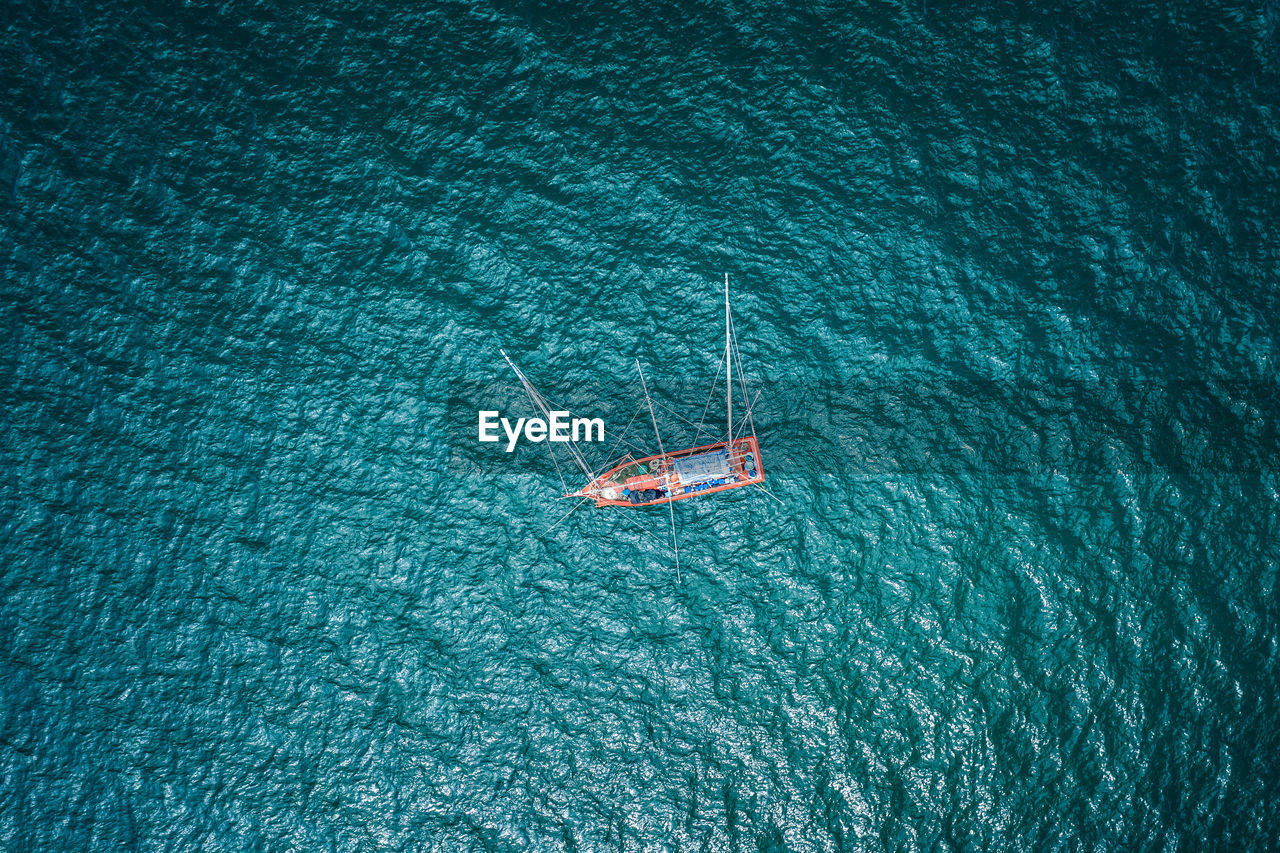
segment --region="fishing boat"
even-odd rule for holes
[[[729,280],[726,272],[724,287],[725,309],[725,347],[721,365],[726,381],[726,427],[721,440],[669,452],[665,451],[645,378],[637,359],[636,364],[658,447],[658,453],[639,456],[629,453],[599,473],[594,472],[579,448],[571,442],[567,447],[574,461],[588,479],[579,489],[566,492],[565,497],[594,501],[596,506],[635,507],[655,506],[764,483],[765,474],[751,411],[754,400],[746,399],[745,417],[735,426],[733,411],[735,377],[745,398],[746,386],[739,357],[735,363],[737,349],[729,297]],[[520,380],[533,405],[549,418],[551,407],[504,351],[503,355]],[[712,391],[720,381],[718,371]]]

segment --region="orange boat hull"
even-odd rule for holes
[[[602,474],[572,497],[594,497],[597,506],[633,507],[656,506],[676,501],[764,482],[765,475],[757,440],[754,436],[746,436],[727,442],[719,442],[665,454],[658,454],[640,459],[627,459]],[[711,452],[720,449],[729,449],[729,476],[721,479],[728,481],[712,485],[686,485],[680,482],[671,464],[674,461],[699,454]],[[623,492],[634,492],[654,489],[665,492],[652,500],[634,503]],[[628,469],[642,466],[648,469],[644,473],[624,474]],[[751,454],[755,464],[749,467],[746,463],[747,454]],[[752,477],[748,470],[753,467],[756,475]]]

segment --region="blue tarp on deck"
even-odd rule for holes
[[[727,451],[721,450],[701,454],[673,461],[672,465],[682,485],[693,485],[711,480],[730,476],[730,469]]]

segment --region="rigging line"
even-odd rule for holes
[[[754,438],[756,436],[753,417],[753,409],[754,403],[758,398],[762,389],[756,392],[756,394],[752,401],[748,406],[746,417],[746,421],[750,426],[751,430],[751,434]],[[746,388],[745,381],[742,381],[744,399],[750,396]]]
[[[548,534],[571,515],[585,502],[591,498],[587,497],[584,497],[572,508],[563,516],[542,534],[544,537]]]
[[[737,360],[736,368],[740,386],[743,392],[744,398],[748,396],[744,375],[742,369],[742,361],[738,345],[736,334],[736,326],[731,317],[730,321],[731,339],[732,350]]]
[[[738,348],[736,334],[736,325],[730,319],[730,327],[732,331],[732,346],[737,359],[738,375],[745,400],[749,397],[744,375],[742,371],[742,360]],[[753,437],[756,436],[754,425],[749,406],[748,413],[748,422],[751,427]]]
[[[581,468],[583,473],[594,479],[590,467],[586,462],[586,458],[574,442],[570,442],[566,449]],[[549,422],[552,417],[549,410],[557,404],[549,401],[530,386],[528,391],[537,398],[535,404]]]
[[[695,426],[692,422],[685,418],[676,411],[660,401],[655,401],[657,405],[663,408],[669,413],[685,423],[686,424],[691,427]],[[694,444],[696,447],[696,439]]]
[[[550,442],[545,443],[546,449],[552,460],[556,470],[559,479],[562,485],[562,490],[564,493],[568,493],[568,489],[567,484],[564,478],[556,456],[551,447]]]
[[[745,426],[750,419],[752,410],[763,389],[757,390],[757,391],[755,396],[748,405],[746,414],[740,423],[741,426]],[[754,428],[752,432],[753,438],[755,435]],[[739,433],[739,434],[741,438],[741,433]]]
[[[606,459],[604,466],[607,467],[618,447],[624,444],[633,451],[642,456],[648,455],[648,449],[625,440],[626,435],[643,406],[638,406],[627,426],[621,433],[614,430],[605,429],[605,435],[612,434],[619,436]],[[590,480],[594,481],[604,471],[603,467],[599,473],[589,473]],[[574,442],[570,441],[571,447]]]
[[[667,475],[667,461],[660,434],[657,428],[656,419],[653,409],[652,400],[647,390],[647,384],[637,358],[635,363],[639,372],[646,401],[648,405],[662,460],[664,479]],[[670,499],[670,484],[667,485],[668,499],[667,504],[669,508],[673,547],[675,554],[675,562],[678,582],[680,582],[680,576],[678,542],[674,520],[674,512],[673,503]]]
[[[561,472],[560,467],[553,451],[551,450],[550,443],[546,443],[547,450],[552,459],[556,469],[558,477],[562,485],[562,489],[564,493],[568,493],[569,490]]]
[[[587,461],[575,442],[571,441],[567,443],[567,448],[578,462],[580,467],[589,479],[594,479],[594,473],[592,468]],[[548,422],[550,422],[550,416],[548,416]]]
[[[729,292],[729,275],[726,270],[724,281],[725,305],[725,355],[727,364],[726,371],[726,426],[728,431],[727,442],[732,446],[734,421],[732,415],[733,379],[733,353],[731,349],[731,335],[732,325]]]
[[[653,411],[651,398],[647,391],[647,384],[637,358],[635,362],[641,378],[643,393],[651,415],[651,419],[659,446],[660,453],[665,463],[665,453],[660,435],[656,423],[656,418]]]
[[[784,506],[786,506],[785,502],[778,498],[770,491],[761,484],[759,483],[752,484],[765,492],[769,496]]]
[[[544,403],[536,390],[532,386],[525,376],[506,354],[504,350],[499,350],[517,375],[527,395],[537,410],[546,411],[543,407]],[[567,484],[564,478],[556,456],[548,443],[546,448],[552,460],[564,492],[568,492]]]
[[[650,455],[647,448],[641,447],[624,438],[620,437],[619,442],[626,445],[630,450],[638,453],[642,456]],[[637,415],[640,410],[641,409],[637,409]]]
[[[521,379],[525,386],[526,391],[534,402],[535,406],[549,421],[551,419],[550,408],[555,404],[550,404],[532,385],[523,374],[519,373]],[[581,453],[571,441],[567,449],[578,463],[580,468],[590,477],[591,471]]]
[[[551,416],[545,399],[539,394],[525,375],[513,362],[504,350],[500,349],[501,354],[518,377],[531,401],[544,417],[550,420]],[[570,442],[568,449],[575,461],[588,477],[592,477],[592,473],[580,451]]]
[[[633,520],[624,511],[617,514],[634,527],[637,531],[650,538],[664,550],[669,550],[668,545],[650,531],[646,530]]]
[[[549,409],[553,408],[557,410],[568,412],[572,418],[572,410],[548,399],[534,388],[524,375],[511,361],[504,351],[501,352],[520,378],[531,398],[535,400],[535,406],[550,420]],[[577,448],[576,443],[571,441],[569,450],[589,478],[593,481],[599,476],[592,472],[586,464],[585,458]],[[620,436],[618,442],[624,444],[632,450],[642,456],[649,455],[648,449],[637,445],[625,440],[626,429],[620,434],[606,428],[606,434],[616,434]],[[610,453],[610,457],[619,444],[615,443],[614,449]],[[607,459],[604,465],[608,465]]]
[[[721,357],[718,365],[716,375],[709,391],[695,435],[693,443],[696,446],[701,433],[710,402],[718,384],[720,373],[724,366],[726,354]]]
[[[613,455],[621,444],[627,433],[641,410],[642,406],[638,406],[627,426],[619,436],[618,441],[612,446],[605,460],[613,459]],[[606,466],[609,464],[607,460]]]
[[[559,479],[562,485],[562,490],[565,494],[569,492],[568,488],[556,456],[551,447],[549,442],[546,443],[546,449],[552,460]]]
[[[606,426],[605,434],[611,434],[620,435],[619,443],[625,443],[628,447],[637,452],[642,456],[647,455],[646,448],[640,447],[630,442],[625,442],[622,437],[625,436],[626,430],[625,430],[620,434],[613,430],[609,430]],[[543,401],[549,406],[561,411],[567,411],[572,418],[572,411],[559,406],[555,401],[550,401],[543,397]],[[616,450],[618,445],[615,443],[614,450]],[[591,479],[596,479],[593,475]],[[639,413],[639,407],[636,412]],[[572,441],[571,444],[575,444]],[[630,424],[628,426],[629,429]]]
[[[648,451],[651,449],[638,446],[630,441],[620,438],[619,442],[627,447],[632,455],[638,454],[639,457],[643,457],[653,455]],[[609,464],[606,460],[605,466]],[[615,450],[617,449],[617,445],[615,445]]]

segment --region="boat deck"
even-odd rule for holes
[[[594,498],[597,506],[650,506],[764,482],[765,478],[757,440],[753,435],[734,439],[731,443],[721,442],[638,459],[627,458],[597,478],[574,496]],[[700,456],[713,456],[718,451],[726,453],[727,459],[699,461],[683,466],[687,477],[692,470],[694,476],[686,483],[674,463]]]

